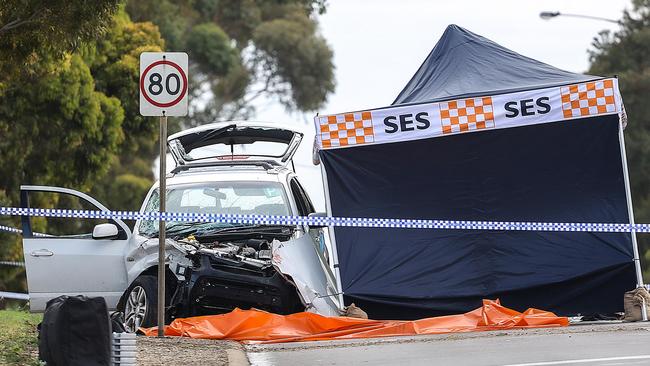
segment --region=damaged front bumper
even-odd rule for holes
[[[319,253],[309,235],[303,235],[286,241],[273,240],[269,245],[268,253],[264,253],[264,259],[254,258],[262,253],[261,249],[252,257],[246,257],[241,255],[244,250],[237,252],[228,252],[227,248],[214,249],[178,243],[173,246],[185,252],[185,258],[190,259],[181,263],[170,263],[170,267],[180,280],[170,301],[169,316],[173,318],[225,313],[237,308],[246,309],[254,308],[280,314],[288,314],[304,311],[309,311],[328,316],[340,316],[340,307],[338,303],[332,275],[324,259]]]
[[[256,269],[246,268],[245,264],[240,261],[200,253],[193,267],[188,268],[185,281],[183,281],[172,299],[172,312],[175,317],[185,317],[229,312],[235,308],[249,309],[254,308],[280,314],[288,314],[305,310],[297,294],[295,287],[289,283],[271,266]]]

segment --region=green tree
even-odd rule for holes
[[[157,154],[157,120],[139,116],[138,94],[139,54],[144,51],[188,51],[191,61],[190,80],[192,116],[185,125],[198,124],[220,118],[249,117],[255,112],[250,103],[260,96],[274,97],[289,109],[310,110],[319,107],[334,89],[332,52],[318,32],[313,14],[324,11],[324,0],[247,0],[237,1],[215,0],[157,0],[130,1],[125,10],[120,8],[120,0],[66,1],[7,0],[0,10],[0,177],[0,205],[13,206],[18,204],[19,186],[26,183],[65,186],[91,192],[114,209],[137,209],[153,180],[152,163]],[[24,272],[20,269],[0,267],[0,289],[18,290],[25,287]],[[0,246],[0,259],[22,259],[20,238],[0,232],[0,242],[11,244]],[[19,227],[17,218],[0,217],[0,224]],[[171,120],[171,129],[179,129],[181,119]]]
[[[10,84],[12,78],[30,76],[49,70],[43,67],[43,59],[61,59],[65,57],[66,53],[73,50],[84,42],[94,39],[102,34],[121,0],[99,0],[95,1],[75,0],[55,0],[49,1],[27,0],[4,0],[0,9],[0,65],[0,92]]]
[[[625,130],[626,150],[630,175],[632,195],[636,221],[650,224],[650,104],[645,100],[650,93],[650,0],[632,0],[633,10],[624,12],[619,30],[615,32],[603,31],[593,42],[593,49],[590,53],[590,74],[601,75],[617,75],[629,122]],[[650,237],[640,234],[639,239],[641,256],[645,258],[644,264],[646,281],[650,276]]]
[[[0,185],[0,205],[17,205],[20,184],[35,184],[69,186],[87,190],[108,171],[105,163],[114,154],[123,138],[122,125],[124,114],[119,100],[96,91],[90,70],[79,55],[68,55],[56,68],[54,72],[45,74],[30,84],[8,89],[0,100]],[[20,238],[3,232],[0,236],[0,258],[14,260],[22,258]],[[22,271],[0,267],[0,288],[15,288],[22,284],[12,282],[23,279]],[[8,222],[16,226],[17,219],[0,218],[0,222]]]
[[[5,68],[10,75],[0,81],[0,206],[18,206],[20,184],[38,184],[70,187],[84,191],[98,191],[133,202],[133,195],[141,194],[151,182],[151,151],[142,159],[138,159],[140,149],[153,150],[156,126],[138,115],[137,81],[139,70],[139,54],[143,51],[161,51],[163,42],[156,26],[150,23],[132,23],[123,10],[119,12],[116,2],[99,1],[86,4],[71,1],[72,10],[53,1],[46,7],[49,18],[34,17],[4,33],[0,38],[3,50],[0,54],[0,63],[18,61],[22,67]],[[20,238],[0,231],[0,260],[20,260],[22,256]],[[0,266],[0,289],[25,290],[24,270]],[[17,218],[0,217],[0,224],[19,227]],[[3,6],[1,19],[21,19],[22,13],[10,14]],[[65,32],[50,34],[52,16]],[[35,219],[36,224],[44,228],[45,221]],[[121,157],[130,157],[124,165]],[[12,49],[16,55],[6,56]],[[20,54],[28,55],[21,60]]]
[[[190,73],[191,117],[182,121],[185,126],[196,125],[220,119],[247,118],[255,114],[252,102],[262,96],[278,101],[288,109],[305,111],[314,110],[321,106],[334,88],[334,68],[332,62],[333,54],[323,37],[318,34],[317,25],[313,14],[325,12],[324,0],[244,0],[238,1],[216,0],[177,1],[165,0],[132,0],[127,3],[127,11],[135,21],[151,21],[159,27],[169,51],[184,51],[189,53],[191,68]]]
[[[157,133],[158,121],[154,118],[141,116],[139,112],[139,54],[146,51],[157,52],[164,50],[164,43],[156,26],[149,22],[133,23],[124,11],[120,11],[115,16],[105,36],[95,42],[85,45],[80,51],[89,67],[96,82],[96,89],[121,101],[125,115],[125,119],[122,127],[125,137],[119,148],[119,154],[104,163],[109,167],[108,175],[114,179],[98,181],[92,189],[93,196],[107,204],[111,209],[136,210],[140,208],[141,201],[153,182],[152,163],[157,151]]]

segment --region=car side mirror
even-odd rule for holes
[[[313,213],[311,213],[307,216],[310,218],[325,217],[327,217],[327,214],[324,212],[317,212]],[[325,224],[309,224],[311,225],[307,225],[311,228],[324,228],[329,226]]]
[[[116,225],[111,223],[105,223],[103,224],[99,224],[94,227],[92,235],[92,239],[112,239],[117,238],[118,234],[119,234],[118,229]]]

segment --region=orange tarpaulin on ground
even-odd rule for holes
[[[307,312],[288,315],[279,315],[257,310],[246,310],[236,309],[226,314],[177,319],[165,328],[165,336],[182,336],[205,339],[227,339],[241,341],[272,343],[286,342],[400,336],[478,331],[499,330],[518,328],[555,327],[568,325],[568,319],[546,311],[531,308],[522,313],[502,306],[498,300],[483,300],[483,306],[466,314],[427,318],[413,321],[373,320],[344,317],[327,317]],[[157,327],[142,329],[145,335],[153,336],[157,334]]]

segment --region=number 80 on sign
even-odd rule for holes
[[[180,52],[143,52],[140,56],[140,78],[139,82],[140,98],[140,113],[144,116],[187,116],[188,102],[188,57],[186,53]]]

